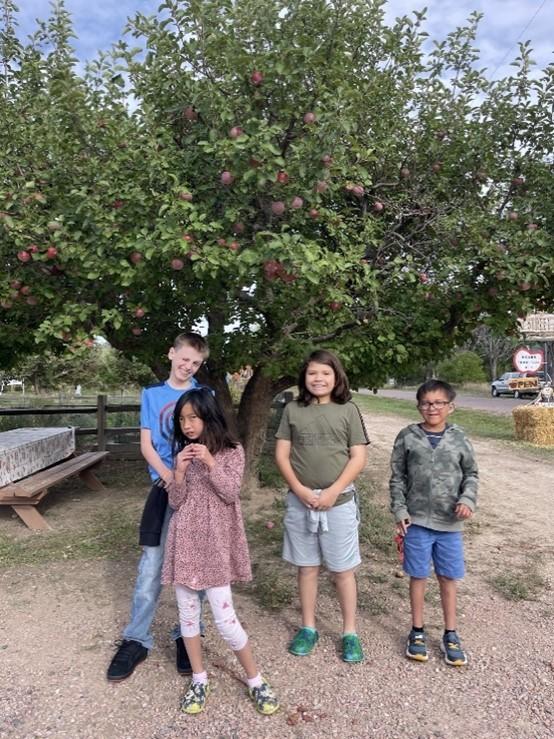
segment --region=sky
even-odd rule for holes
[[[387,21],[393,21],[395,17],[428,7],[426,29],[433,39],[440,39],[463,23],[473,10],[484,13],[476,45],[481,49],[481,62],[478,66],[488,68],[488,77],[497,78],[507,75],[510,70],[509,64],[518,53],[517,41],[530,40],[534,50],[533,58],[541,69],[553,62],[554,36],[554,0],[429,0],[425,2],[417,0],[388,0],[386,7]],[[120,37],[127,18],[138,11],[144,14],[155,13],[160,0],[66,0],[65,4],[72,17],[78,39],[75,43],[76,53],[81,62],[94,58],[98,50],[105,50]],[[23,38],[35,29],[35,18],[47,19],[50,7],[50,0],[15,0],[19,7],[19,35]]]

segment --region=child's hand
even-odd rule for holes
[[[186,446],[178,453],[175,459],[175,466],[177,470],[184,471],[188,466],[193,457],[193,456],[190,450],[190,446]]]
[[[455,514],[458,519],[468,519],[473,516],[473,511],[466,505],[461,503],[457,503],[455,510]]]
[[[323,511],[327,511],[333,506],[337,499],[338,495],[334,494],[328,490],[323,490],[317,500],[317,503],[314,507],[318,510]]]
[[[406,535],[408,529],[411,524],[409,517],[403,520],[396,523],[396,533],[403,537]]]
[[[214,458],[205,445],[201,444],[190,444],[187,448],[191,450],[192,458],[200,461],[205,464],[210,468],[214,466],[215,462]]]
[[[317,508],[319,501],[319,497],[315,494],[313,490],[305,486],[301,486],[303,487],[293,491],[294,493],[306,507],[313,509]]]

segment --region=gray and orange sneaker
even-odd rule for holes
[[[416,661],[425,662],[428,660],[428,656],[426,644],[426,635],[424,631],[417,631],[412,629],[409,634],[405,653],[408,658]]]
[[[440,645],[442,653],[443,651],[445,661],[448,665],[455,666],[462,666],[467,664],[467,656],[462,648],[461,641],[459,637],[455,631],[448,631],[443,637]]]

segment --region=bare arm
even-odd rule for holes
[[[141,428],[140,433],[140,447],[141,453],[146,461],[158,474],[161,479],[167,484],[173,479],[173,473],[171,469],[166,466],[152,445],[151,434],[150,429],[145,428]]]
[[[298,479],[291,465],[290,460],[291,443],[290,440],[281,439],[277,439],[276,443],[275,458],[277,466],[282,476],[290,489],[299,499],[302,503],[308,507],[312,507],[317,504],[318,498],[311,489],[301,483]]]

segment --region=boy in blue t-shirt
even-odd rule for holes
[[[120,681],[130,676],[137,665],[146,658],[153,645],[153,639],[150,629],[161,589],[161,574],[167,530],[172,511],[168,505],[165,485],[172,480],[172,419],[174,407],[179,398],[185,391],[198,386],[194,376],[209,355],[208,343],[201,335],[193,333],[184,333],[177,336],[168,354],[171,364],[169,378],[164,382],[143,389],[141,398],[140,435],[141,452],[148,465],[148,470],[153,483],[145,505],[141,521],[139,542],[143,547],[133,596],[130,620],[123,632],[122,641],[108,668],[107,679],[111,681]],[[177,668],[180,673],[191,672],[190,663],[178,627],[172,635],[176,642],[177,654]]]

